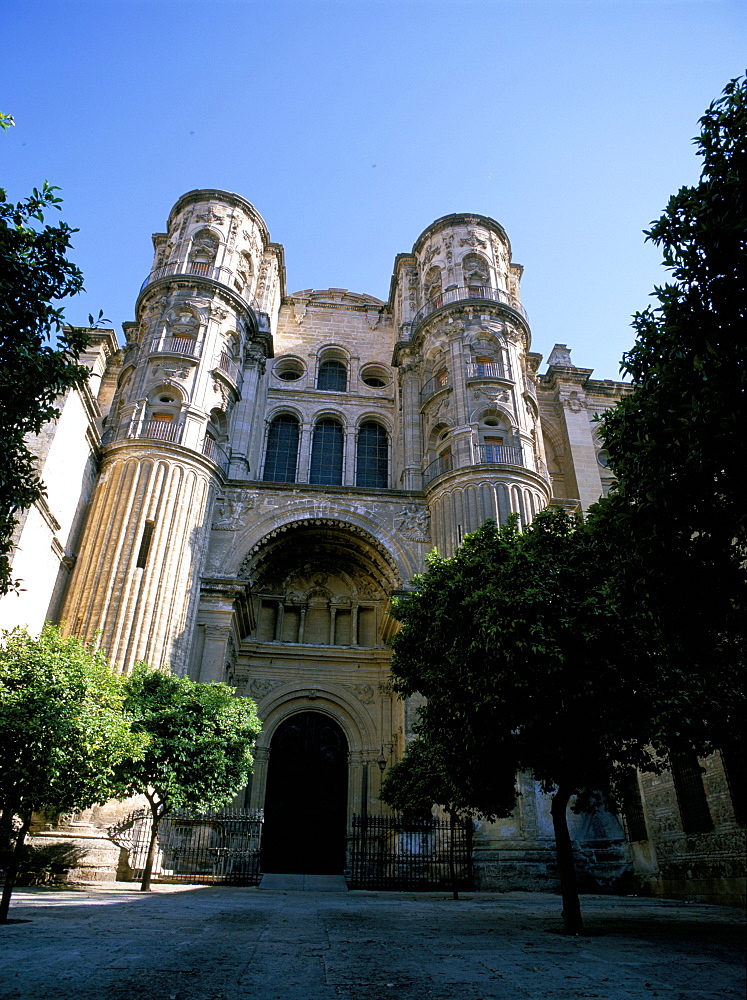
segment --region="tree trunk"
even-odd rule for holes
[[[32,814],[30,809],[27,813],[22,814],[23,820],[21,828],[17,834],[15,846],[5,873],[5,882],[0,903],[0,923],[7,923],[10,901],[20,864],[26,836],[30,827]]]
[[[152,826],[149,847],[144,868],[140,891],[146,892],[150,891],[152,870],[155,857],[156,845],[157,840],[159,823],[164,811],[162,803],[158,803],[148,795],[146,795],[150,804],[152,816]]]
[[[562,916],[565,934],[580,935],[583,931],[583,926],[571,840],[568,829],[566,811],[569,800],[575,789],[570,783],[561,782],[552,799],[551,812],[553,823],[563,906]]]

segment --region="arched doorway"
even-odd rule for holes
[[[271,740],[265,807],[265,821],[263,835],[262,870],[268,872],[318,874],[342,874],[345,862],[348,767],[347,762],[348,744],[341,727],[330,717],[318,712],[303,712],[291,716],[278,727]]]

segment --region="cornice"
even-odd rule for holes
[[[211,201],[220,201],[245,210],[256,223],[262,232],[263,239],[266,246],[271,243],[270,233],[264,220],[253,204],[238,194],[218,189],[195,189],[182,195],[173,206],[168,217],[167,226],[170,230],[174,216],[189,204]]]
[[[412,252],[413,256],[418,253],[430,236],[441,229],[455,227],[461,225],[480,225],[495,232],[506,244],[510,261],[511,257],[511,248],[510,241],[503,226],[494,219],[474,213],[455,213],[437,219],[425,229],[413,244]]]

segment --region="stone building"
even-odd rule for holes
[[[0,602],[0,623],[39,626],[46,615],[64,621],[75,635],[99,641],[125,672],[139,659],[202,680],[228,681],[256,701],[264,724],[247,804],[265,808],[267,856],[278,870],[341,870],[351,814],[382,811],[378,796],[382,771],[402,753],[415,707],[394,697],[389,686],[389,599],[424,568],[424,556],[434,545],[446,556],[489,517],[501,523],[516,513],[524,524],[549,503],[584,509],[608,489],[610,478],[593,420],[628,390],[623,383],[593,379],[591,370],[576,367],[565,345],[556,345],[542,374],[520,295],[521,266],[513,261],[508,236],[496,221],[479,215],[455,214],[434,221],[395,262],[388,301],[338,288],[287,293],[283,252],[252,205],[237,194],[202,189],[182,195],[169,214],[166,232],[154,235],[154,264],[141,289],[120,350],[111,332],[95,332],[88,361],[97,377],[80,399],[71,396],[40,450],[50,503],[29,513],[17,550],[14,573],[32,582],[29,592]],[[521,803],[512,819],[479,827],[476,845],[477,873],[483,887],[530,887],[552,878],[552,833],[548,800],[523,777]],[[574,818],[576,839],[602,884],[617,880],[631,860],[619,822],[610,816]],[[656,883],[655,849],[638,850],[639,867]],[[314,836],[299,837],[294,817],[305,813]]]

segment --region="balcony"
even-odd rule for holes
[[[241,366],[226,353],[222,351],[215,365],[215,370],[226,377],[237,390],[240,389],[242,378]]]
[[[467,379],[480,378],[491,378],[500,379],[506,381],[513,381],[511,367],[507,362],[495,361],[485,362],[467,363]]]
[[[180,337],[160,336],[152,338],[149,349],[149,353],[164,353],[184,355],[195,358],[199,356],[200,352],[200,348],[195,337]]]
[[[145,420],[140,427],[135,436],[139,438],[144,438],[172,443],[180,443],[183,425],[175,421],[155,420]]]
[[[455,303],[489,301],[508,306],[526,319],[526,312],[518,299],[502,289],[492,288],[487,286],[475,287],[460,286],[448,289],[435,296],[424,305],[417,313],[412,324],[413,331],[428,316],[443,306]]]
[[[229,457],[225,450],[210,436],[206,434],[202,444],[202,454],[219,466],[224,473],[227,474],[230,463]]]
[[[443,369],[426,382],[420,392],[420,401],[421,405],[431,396],[443,389],[451,388],[451,380],[448,370]]]
[[[538,473],[549,483],[549,476],[545,467],[538,459],[535,468],[527,465],[522,452],[520,448],[501,445],[482,445],[473,445],[471,461],[458,461],[452,453],[446,453],[438,457],[427,466],[423,473],[423,487],[427,486],[438,477],[459,468],[468,468],[479,465],[496,465],[517,467]]]
[[[243,291],[239,292],[234,281],[234,270],[224,266],[220,266],[199,262],[173,262],[152,270],[141,285],[141,292],[148,286],[161,279],[173,276],[187,277],[194,276],[203,277],[220,283],[228,287],[242,298],[254,312],[258,312],[258,306],[254,297]]]

